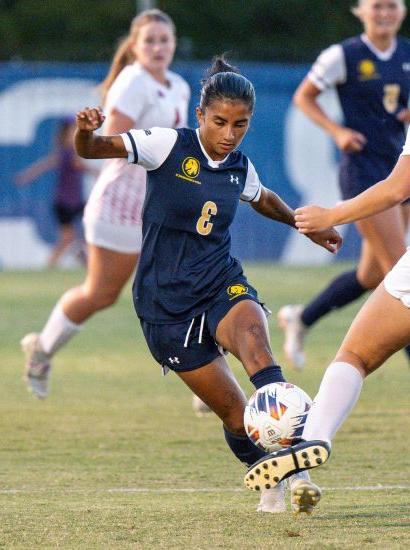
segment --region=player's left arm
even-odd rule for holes
[[[289,207],[276,193],[262,186],[259,199],[251,202],[252,207],[260,214],[271,219],[291,226],[296,228],[294,210]],[[333,253],[337,252],[342,243],[342,239],[339,233],[333,227],[320,231],[309,232],[305,234],[309,239]]]
[[[323,229],[330,226],[348,223],[371,216],[399,204],[410,197],[410,155],[403,155],[399,159],[395,167],[389,176],[360,194],[353,198],[339,203],[331,209],[313,205],[298,208],[295,213],[296,225],[299,231],[305,234],[312,231]]]
[[[113,158],[128,158],[128,153],[125,147],[123,139],[119,135],[109,136],[94,135],[94,131],[101,127],[105,119],[105,117],[101,109],[97,108],[87,108],[78,112],[76,116],[77,129],[74,140],[77,153],[84,158],[96,159]]]

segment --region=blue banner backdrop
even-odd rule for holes
[[[103,78],[107,69],[106,64],[29,63],[25,64],[0,63],[0,163],[2,178],[0,189],[0,267],[42,267],[50,245],[56,240],[56,224],[51,207],[55,174],[47,173],[31,185],[22,187],[15,186],[15,174],[51,150],[58,120],[65,116],[69,116],[85,105],[99,103],[97,85]],[[337,152],[330,139],[291,105],[291,97],[296,87],[306,73],[308,67],[243,63],[240,70],[255,84],[257,96],[256,108],[252,124],[242,148],[254,164],[264,185],[272,189],[293,207],[314,202],[324,205],[334,204],[339,198],[337,186]],[[262,218],[247,204],[241,205],[232,230],[233,253],[242,259],[249,261],[281,261],[291,263],[323,263],[335,260],[332,256],[313,245],[291,228]],[[195,125],[194,109],[199,97],[200,81],[207,66],[201,63],[177,63],[173,68],[187,80],[192,88],[192,101],[190,111],[190,124]],[[358,255],[359,240],[354,228],[344,229],[345,244],[337,259],[352,259]],[[333,93],[323,96],[323,106],[335,116],[340,116],[338,104]]]

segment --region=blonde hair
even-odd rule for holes
[[[363,6],[367,1],[368,0],[357,0],[357,5],[351,8],[351,12],[357,17],[360,17],[360,11]],[[405,11],[406,8],[405,1],[403,0],[398,0],[402,6]]]
[[[120,40],[118,47],[115,53],[109,70],[105,80],[101,83],[100,87],[102,98],[102,102],[104,105],[108,91],[116,78],[125,66],[132,64],[136,61],[136,56],[132,51],[131,46],[136,40],[141,27],[152,22],[159,22],[164,23],[170,27],[174,36],[176,35],[176,29],[171,17],[164,12],[158,9],[145,10],[136,16],[131,23],[128,35]]]

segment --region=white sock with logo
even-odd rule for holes
[[[83,326],[73,323],[64,313],[60,303],[58,302],[51,313],[39,337],[41,346],[44,352],[51,357],[75,335],[82,330]]]
[[[311,409],[308,414],[302,437],[306,440],[322,440],[330,443],[336,432],[350,413],[357,401],[361,391],[363,383],[363,377],[359,370],[350,364],[343,362],[333,362],[327,369],[323,377],[318,393],[315,398]]]

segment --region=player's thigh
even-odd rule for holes
[[[410,342],[410,310],[399,299],[395,298],[385,290],[384,284],[382,282],[365,303],[355,318],[338,352],[336,359],[352,362],[363,369],[368,374],[377,368],[392,355]]]
[[[97,293],[115,294],[121,291],[136,267],[138,256],[137,254],[131,254],[121,253],[94,245],[88,244],[88,251],[87,274],[85,284],[86,289],[90,292]]]
[[[273,358],[269,340],[269,335],[266,316],[260,304],[252,300],[246,299],[235,304],[220,321],[217,326],[215,335],[217,343],[236,356],[243,364],[249,375],[253,374],[262,368],[272,364]]]
[[[247,401],[244,393],[240,387],[229,367],[224,357],[218,357],[210,363],[197,369],[188,371],[177,371],[178,375],[185,383],[197,395],[213,410],[231,431],[239,433],[243,431],[243,415],[245,406]]]
[[[361,221],[357,222],[358,229],[363,237],[367,242],[379,264],[383,273],[386,274],[405,252],[405,229],[401,212],[401,206],[397,206],[386,211]]]

